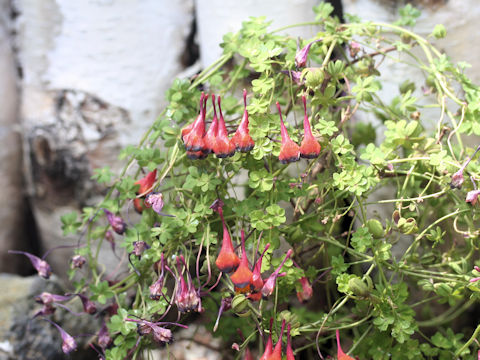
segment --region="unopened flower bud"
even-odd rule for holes
[[[308,58],[308,54],[312,45],[316,42],[321,41],[321,39],[318,39],[311,42],[304,47],[302,49],[298,51],[295,57],[295,63],[297,67],[297,68],[304,67],[305,67]]]

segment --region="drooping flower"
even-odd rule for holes
[[[304,94],[302,98],[304,106],[304,137],[301,144],[300,149],[300,156],[304,158],[311,159],[318,157],[321,149],[320,145],[313,135],[311,130],[311,126],[308,117],[307,112],[306,101],[306,97]]]
[[[137,241],[133,242],[133,254],[140,258],[144,251],[150,248],[150,246],[144,241]]]
[[[159,266],[160,272],[158,279],[149,288],[150,294],[150,298],[153,300],[159,300],[162,295],[163,285],[164,287],[165,275],[165,264],[164,255],[162,252]]]
[[[119,216],[113,214],[113,213],[106,209],[104,209],[104,211],[107,217],[107,221],[108,221],[112,228],[117,234],[122,235],[126,230],[126,224],[123,219]]]
[[[226,311],[230,309],[232,305],[232,298],[230,297],[224,297],[223,299],[222,297],[221,303],[217,317],[213,330],[213,332],[217,332],[215,331],[217,330],[220,318],[224,311]]]
[[[41,294],[36,296],[35,299],[36,302],[45,305],[49,305],[55,302],[60,302],[70,300],[72,297],[72,295],[62,295],[52,294],[48,292],[42,292]]]
[[[134,206],[137,212],[141,213],[146,205],[148,208],[148,205],[144,200],[145,196],[151,192],[156,181],[157,169],[153,170],[155,171],[150,172],[144,177],[138,180],[133,184],[139,185],[139,189],[137,192],[137,196],[141,196],[134,199]]]
[[[469,192],[468,191],[465,201],[472,204],[473,205],[475,205],[477,201],[480,194],[480,190],[473,190]]]
[[[460,189],[462,185],[464,182],[463,167],[460,169],[452,175],[450,186],[452,189],[455,188]]]
[[[460,189],[464,181],[464,177],[463,173],[465,169],[476,154],[480,149],[480,146],[478,146],[472,156],[467,158],[467,159],[458,171],[453,174],[452,177],[450,185],[451,189],[455,188]]]
[[[202,98],[203,106],[201,104],[201,110],[200,114],[195,121],[191,129],[187,134],[182,137],[184,141],[186,150],[192,152],[196,152],[203,151],[204,147],[204,142],[203,138],[205,134],[205,125],[206,107],[206,103],[208,99],[208,95],[206,95]]]
[[[32,264],[32,265],[41,277],[48,279],[52,273],[52,271],[50,265],[44,260],[34,255],[27,252],[14,250],[9,250],[8,253],[11,254],[21,254],[27,256]]]
[[[282,337],[284,332],[285,326],[285,320],[283,320],[282,323],[281,332],[280,332],[278,340],[272,353],[267,359],[268,360],[282,360]]]
[[[221,218],[223,229],[223,237],[221,249],[217,258],[215,262],[220,271],[225,273],[229,273],[235,270],[240,264],[240,260],[236,254],[234,250],[231,238],[229,232],[227,228],[223,214],[223,210],[220,206],[217,210]]]
[[[214,112],[212,121],[210,126],[204,137],[204,152],[207,153],[213,153],[218,132],[218,120],[216,111],[215,100],[215,96],[216,95],[212,94],[212,100],[213,108]]]
[[[269,336],[267,342],[265,346],[265,350],[260,360],[265,360],[272,354],[273,350],[272,330],[273,322],[273,318],[271,318],[270,321]]]
[[[177,257],[177,267],[178,271],[177,290],[175,296],[175,302],[179,311],[182,312],[196,311],[201,312],[201,300],[196,289],[195,288],[192,279],[185,262],[184,257],[181,255]],[[187,277],[187,283],[182,275],[183,271],[185,272]],[[183,270],[182,269],[183,264]]]
[[[339,334],[339,330],[337,328],[336,332],[337,348],[337,359],[340,360],[356,360],[351,357],[345,354],[341,347]]]
[[[195,121],[192,122],[182,129],[181,134],[182,141],[186,142],[185,141],[185,137],[190,133],[193,128],[195,124],[201,117],[202,115],[205,95],[203,91],[201,94],[199,105],[199,113]]]
[[[105,321],[102,321],[102,325],[98,333],[98,338],[97,342],[99,346],[103,349],[105,349],[111,345],[113,341],[113,340],[110,336]]]
[[[86,262],[86,260],[84,256],[80,255],[76,254],[78,255],[74,255],[71,259],[71,269],[77,269],[75,268],[81,269]]]
[[[91,315],[96,313],[97,311],[96,305],[89,299],[86,296],[82,294],[78,293],[79,294],[76,294],[80,299],[82,303],[85,313],[91,314]]]
[[[252,275],[252,287],[254,291],[259,291],[263,288],[264,282],[261,276],[261,270],[263,257],[267,250],[269,249],[270,245],[271,244],[267,243],[261,255],[255,264]]]
[[[218,128],[217,134],[214,146],[214,151],[215,155],[219,158],[224,158],[229,157],[234,155],[235,151],[235,146],[228,137],[228,133],[226,127],[221,107],[221,98],[219,95],[217,99],[219,109],[219,113]]]
[[[247,101],[246,103],[247,92],[245,88],[243,91],[244,107],[244,111],[243,116],[239,125],[234,135],[230,141],[235,145],[237,151],[244,152],[248,152],[253,149],[255,144],[249,133],[249,117],[247,109]]]
[[[245,236],[243,228],[241,231],[241,242],[242,256],[239,265],[234,273],[230,277],[231,281],[233,282],[235,286],[241,289],[247,287],[251,283],[252,279],[252,272],[249,267],[245,246]]]
[[[292,249],[289,249],[286,254],[280,265],[277,268],[269,277],[265,282],[263,286],[261,291],[263,297],[267,297],[271,295],[273,293],[276,283],[276,281],[279,276],[280,271],[283,266],[288,258],[292,255],[293,251]]]
[[[288,324],[287,329],[287,345],[286,356],[286,360],[295,360],[295,358],[292,347],[291,342],[291,324]]]
[[[283,70],[281,72],[289,76],[293,81],[296,85],[304,85],[305,82],[303,78],[302,80],[302,73],[301,71]]]
[[[153,192],[149,194],[148,194],[145,200],[145,203],[149,205],[157,214],[164,215],[162,211],[164,204],[163,197],[162,193],[157,192]]]
[[[62,351],[66,354],[68,354],[77,349],[77,345],[74,338],[70,335],[62,328],[57,324],[53,322],[48,319],[44,318],[44,320],[49,322],[57,328],[57,329],[60,333],[63,341],[62,346]]]
[[[276,104],[279,114],[280,118],[281,134],[282,139],[280,152],[279,159],[282,164],[286,164],[292,162],[298,161],[300,158],[300,147],[296,143],[291,140],[289,136],[286,128],[284,124],[281,112],[280,104],[277,101]]]
[[[192,160],[202,160],[206,158],[207,158],[208,155],[203,149],[199,151],[187,151],[186,153],[188,158]]]
[[[308,54],[312,45],[317,42],[321,41],[321,39],[317,39],[309,43],[304,47],[300,50],[297,53],[295,57],[295,63],[297,68],[304,67],[306,66],[306,63],[308,58]]]
[[[297,292],[297,297],[299,301],[303,303],[309,300],[313,295],[313,290],[311,285],[307,278],[304,276],[299,279],[302,286],[302,291]]]

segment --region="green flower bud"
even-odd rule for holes
[[[240,313],[245,313],[248,309],[248,299],[242,294],[238,294],[236,295],[235,295],[232,301],[232,310],[238,315],[242,314]]]
[[[370,289],[368,287],[360,278],[356,277],[351,279],[348,282],[348,287],[349,289],[354,295],[362,297],[369,297],[370,293]]]
[[[380,221],[376,219],[369,219],[366,224],[369,231],[375,239],[383,238],[384,234],[384,229]]]

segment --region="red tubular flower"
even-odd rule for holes
[[[192,160],[202,160],[204,159],[209,155],[206,153],[202,150],[198,151],[187,151],[186,153],[188,158]]]
[[[345,354],[342,349],[341,347],[339,334],[339,330],[337,328],[336,332],[337,348],[337,359],[340,360],[356,360],[351,357]]]
[[[195,121],[194,121],[182,129],[181,134],[182,141],[186,142],[185,141],[185,137],[190,133],[194,126],[197,121],[200,121],[201,117],[202,117],[204,100],[205,96],[204,92],[202,92],[201,95],[199,105],[199,113]]]
[[[139,189],[136,194],[141,196],[141,198],[135,198],[133,203],[135,209],[138,213],[142,213],[144,207],[149,207],[148,203],[145,203],[143,198],[152,191],[153,186],[156,180],[157,170],[156,168],[154,171],[150,172],[144,177],[138,180],[133,184],[139,185]]]
[[[285,320],[283,320],[282,323],[281,332],[279,336],[278,340],[272,353],[267,359],[268,360],[282,360],[282,338],[285,327]]]
[[[202,99],[203,101],[203,106],[200,114],[195,121],[191,129],[183,138],[185,145],[187,151],[196,152],[204,150],[204,142],[203,138],[205,134],[205,125],[206,107],[206,103],[209,97],[205,95]]]
[[[291,344],[291,333],[290,335],[291,329],[291,324],[288,324],[287,329],[287,345],[286,356],[286,360],[295,360],[294,354],[293,351]]]
[[[282,140],[281,144],[281,148],[279,156],[279,159],[282,164],[286,164],[292,162],[298,161],[300,157],[300,149],[298,145],[290,139],[286,128],[284,124],[281,112],[280,104],[277,101],[276,105],[279,113],[280,118],[281,134]]]
[[[217,99],[219,110],[219,115],[218,128],[216,140],[214,146],[214,151],[215,155],[219,158],[223,158],[233,156],[235,152],[235,146],[228,137],[228,134],[223,116],[221,108],[221,98],[219,95]]]
[[[272,354],[273,350],[272,331],[273,322],[273,318],[271,318],[270,321],[270,330],[269,337],[265,346],[265,350],[264,353],[260,359],[261,360],[265,360]]]
[[[245,248],[245,236],[243,228],[241,231],[241,241],[242,255],[239,266],[234,273],[230,277],[231,281],[233,282],[235,286],[241,289],[247,287],[251,283],[253,274],[249,267],[247,256]]]
[[[294,251],[290,248],[287,252],[285,257],[279,266],[269,277],[265,282],[263,286],[261,291],[263,297],[267,297],[271,295],[273,293],[275,286],[277,277],[279,276],[279,273],[286,261],[291,255]]]
[[[303,303],[304,302],[308,301],[313,295],[313,290],[307,278],[305,276],[299,279],[302,286],[302,291],[297,292],[297,297],[299,301]]]
[[[254,291],[259,291],[263,288],[264,282],[261,276],[261,269],[263,257],[267,250],[269,249],[270,245],[268,242],[265,247],[263,252],[260,257],[257,261],[254,267],[252,275],[252,280],[251,284]]]
[[[220,206],[217,211],[218,211],[222,221],[223,229],[223,237],[222,246],[219,254],[215,262],[220,271],[225,273],[229,273],[235,270],[240,264],[240,260],[236,254],[233,247],[232,241],[225,222],[223,215],[223,210]]]
[[[303,94],[302,98],[304,106],[304,137],[301,144],[300,149],[300,156],[304,158],[311,159],[318,157],[321,149],[321,147],[314,137],[311,130],[311,126],[307,115],[306,98]]]
[[[234,135],[230,141],[235,145],[237,151],[244,152],[248,152],[253,149],[254,145],[255,145],[253,140],[249,134],[249,130],[248,127],[249,123],[246,99],[247,95],[247,92],[244,88],[243,92],[244,104],[244,113],[240,123]]]
[[[249,348],[246,348],[245,353],[244,360],[254,360],[253,356],[250,351]]]
[[[205,144],[204,149],[204,153],[213,153],[218,132],[218,120],[216,111],[215,100],[215,96],[213,93],[211,97],[212,98],[212,102],[214,113],[212,121],[210,126],[204,137],[204,142]]]

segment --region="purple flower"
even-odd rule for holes
[[[480,190],[473,190],[469,192],[468,191],[465,201],[470,203],[473,205],[475,205],[477,201],[480,194]]]
[[[71,299],[71,295],[66,295],[64,296],[60,295],[52,294],[48,292],[42,292],[41,294],[35,297],[35,301],[38,303],[45,305],[49,305],[53,303],[54,302],[59,302],[66,301]]]
[[[161,215],[162,215],[162,211],[164,204],[163,197],[162,193],[154,192],[147,195],[146,200],[145,199],[146,204],[150,205],[155,212]]]
[[[125,232],[126,228],[126,224],[123,219],[119,216],[114,215],[113,213],[105,209],[104,210],[104,211],[107,217],[107,219],[112,228],[117,234],[121,235]]]
[[[316,42],[322,41],[320,40],[322,39],[319,39],[312,41],[299,51],[297,53],[295,57],[295,65],[296,63],[297,68],[304,67],[306,66],[307,58],[308,58],[308,54],[312,45]]]
[[[165,265],[164,256],[162,252],[159,268],[160,268],[160,274],[158,280],[149,287],[150,293],[150,298],[153,300],[159,300],[162,295],[162,290],[164,285],[165,275]]]
[[[141,256],[145,250],[149,249],[150,247],[146,242],[142,241],[136,241],[134,242],[133,243],[133,252],[137,257],[141,257]]]
[[[452,175],[450,186],[452,189],[455,188],[460,189],[464,181],[463,171],[464,169],[462,166],[462,168]]]
[[[302,85],[304,84],[304,80],[302,78],[302,73],[301,71],[283,70],[280,72],[283,73],[287,75],[292,78],[293,81],[298,85]]]
[[[45,318],[43,319],[47,321],[54,325],[60,333],[63,341],[62,346],[62,351],[66,354],[68,354],[77,349],[77,345],[74,338],[70,335],[62,328],[57,324]]]
[[[50,265],[44,260],[41,259],[34,255],[27,252],[13,250],[9,250],[8,253],[13,254],[22,254],[28,257],[31,262],[33,266],[41,277],[48,279],[52,273]]]
[[[227,298],[222,298],[221,303],[216,321],[214,326],[213,331],[214,332],[217,330],[220,318],[224,311],[231,309],[232,302],[232,298],[230,297],[225,297]]]
[[[74,269],[76,268],[81,269],[86,262],[86,258],[80,255],[74,255],[71,259],[71,268]]]
[[[151,327],[153,331],[152,336],[154,340],[155,341],[161,345],[170,344],[173,342],[173,335],[171,330],[154,324],[152,324]]]
[[[56,310],[57,309],[50,304],[44,304],[42,308],[33,315],[33,318],[35,318],[39,316],[47,316],[53,314]]]
[[[94,315],[97,311],[96,305],[90,300],[85,296],[81,294],[76,294],[81,300],[85,312],[92,315],[93,313]]]
[[[286,261],[291,255],[294,251],[290,248],[287,252],[285,257],[281,263],[278,267],[268,278],[265,282],[261,291],[263,297],[267,297],[271,295],[273,292],[276,284],[276,280],[279,276],[280,271]]]
[[[108,329],[104,320],[102,323],[102,325],[98,333],[98,345],[103,349],[107,348],[112,343],[112,339],[109,335]]]

